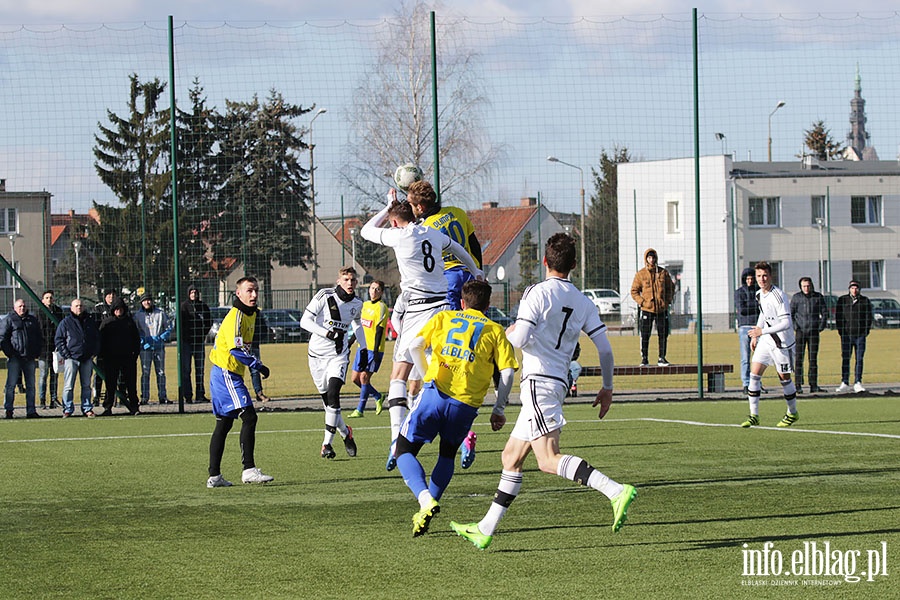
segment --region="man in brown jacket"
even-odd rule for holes
[[[649,366],[648,357],[649,341],[654,322],[657,328],[659,347],[658,366],[669,366],[666,356],[667,340],[669,330],[669,320],[668,309],[674,297],[675,288],[673,280],[667,270],[658,266],[658,256],[656,251],[652,248],[645,250],[644,257],[645,267],[636,273],[631,288],[631,295],[640,309],[638,322],[641,336],[641,367]]]

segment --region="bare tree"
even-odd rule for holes
[[[342,171],[347,184],[362,195],[358,208],[364,210],[381,203],[386,183],[385,177],[401,164],[411,162],[420,166],[428,179],[433,181],[434,167],[431,70],[430,7],[417,0],[411,7],[404,2],[389,25],[391,34],[380,40],[371,69],[357,88],[350,121],[355,126],[346,153],[348,160]],[[441,195],[443,200],[465,208],[470,201],[481,202],[474,196],[492,174],[501,154],[501,149],[491,143],[482,124],[482,109],[488,104],[475,66],[477,54],[463,46],[452,30],[452,25],[437,28],[438,120]]]

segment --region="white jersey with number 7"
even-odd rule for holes
[[[535,376],[556,379],[565,384],[571,359],[582,330],[590,337],[607,328],[600,318],[596,306],[569,280],[556,277],[551,277],[527,288],[523,296],[516,320],[530,322],[534,328],[529,342],[523,347],[522,380]]]

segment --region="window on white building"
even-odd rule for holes
[[[668,201],[666,204],[666,230],[668,234],[674,234],[681,233],[680,208],[680,203],[677,201]]]
[[[882,200],[881,196],[851,196],[851,223],[855,225],[881,225],[882,211]]]
[[[0,233],[15,233],[18,231],[17,224],[17,208],[7,208],[5,209],[0,209]]]
[[[749,225],[752,227],[780,227],[780,197],[770,197],[768,198],[749,198]]]
[[[820,222],[819,219],[821,219],[821,223],[824,224],[826,219],[825,208],[825,196],[811,196],[811,225],[818,226]]]
[[[859,281],[863,289],[873,289],[884,290],[884,281],[883,277],[884,271],[884,260],[874,260],[870,261],[866,260],[854,260],[852,263],[852,275],[853,279]]]

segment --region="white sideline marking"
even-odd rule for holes
[[[209,437],[213,432],[186,433],[158,434],[111,436],[81,437],[21,439],[0,440],[0,443],[4,443],[8,444],[19,443],[56,442],[91,441],[125,440],[132,439],[176,438],[183,437]],[[302,433],[321,433],[323,428],[316,428],[314,429],[292,430],[257,430],[256,435],[269,434],[276,434],[287,433],[291,434]],[[371,427],[366,428],[360,427],[359,430],[372,429],[389,429],[389,426]],[[229,432],[229,435],[235,434],[239,434],[239,429]],[[354,426],[354,430],[358,429]]]
[[[755,426],[748,429],[759,429],[777,431],[791,431],[801,433],[814,433],[834,435],[860,436],[867,437],[876,437],[894,439],[900,439],[900,435],[862,432],[804,429],[793,427],[781,428],[777,427]],[[694,421],[651,418],[636,418],[632,419],[615,419],[614,421],[624,422],[631,421],[647,421],[665,423],[670,423],[709,427],[742,427],[738,424],[708,423]]]

